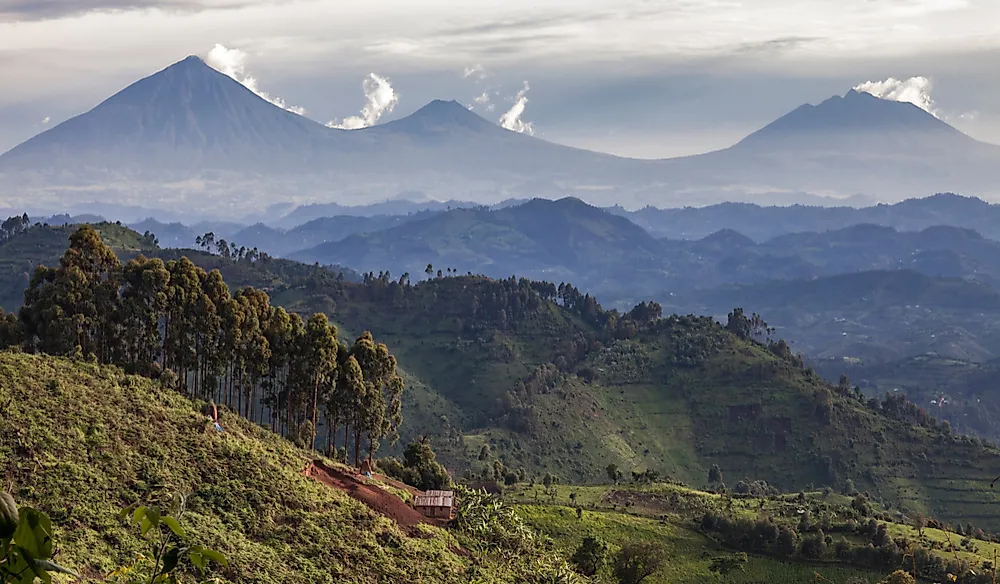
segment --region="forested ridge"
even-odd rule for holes
[[[126,372],[163,379],[190,397],[217,401],[301,443],[316,446],[320,420],[326,423],[326,450],[336,447],[337,428],[343,428],[343,448],[353,443],[356,463],[365,449],[371,457],[381,439],[394,439],[401,421],[403,383],[396,371],[396,361],[383,343],[377,343],[369,332],[362,333],[350,346],[340,341],[336,327],[320,312],[307,319],[272,305],[266,293],[248,286],[231,293],[218,270],[205,271],[185,257],[165,262],[140,255],[123,265],[91,226],[81,226],[70,236],[70,244],[57,267],[39,266],[32,277],[19,315],[6,314],[1,338],[6,345],[20,344],[27,350],[74,357],[122,367]]]

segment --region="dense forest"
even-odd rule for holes
[[[120,366],[127,372],[163,379],[189,396],[222,403],[300,443],[316,446],[321,416],[327,430],[326,450],[337,448],[338,428],[343,428],[343,449],[353,444],[356,464],[365,448],[370,458],[384,439],[395,439],[402,417],[403,381],[396,371],[396,359],[366,331],[349,346],[339,340],[337,328],[320,312],[307,319],[271,304],[267,293],[247,286],[232,293],[217,269],[207,272],[185,257],[165,262],[140,255],[123,265],[91,226],[81,226],[72,236],[58,267],[41,266],[34,272],[19,315],[5,314],[0,338],[5,346],[22,345],[26,350],[69,356]]]

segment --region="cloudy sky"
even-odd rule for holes
[[[546,0],[508,0],[502,3],[477,0],[291,0],[0,0],[0,151],[89,108],[132,82],[191,54],[202,56],[286,107],[302,109],[310,118],[347,127],[402,117],[434,98],[456,99],[489,119],[552,141],[631,156],[656,157],[694,153],[724,147],[804,102],[815,103],[861,84],[888,97],[915,102],[978,139],[1000,143],[1000,0]]]

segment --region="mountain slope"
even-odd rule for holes
[[[180,195],[199,211],[224,209],[242,202],[242,214],[262,212],[276,202],[274,192],[293,192],[300,202],[328,202],[331,183],[347,198],[338,203],[370,203],[406,193],[447,201],[460,191],[467,200],[491,204],[509,198],[587,196],[590,202],[669,205],[762,198],[761,193],[805,193],[846,196],[862,193],[893,199],[929,191],[960,190],[983,195],[1000,194],[1000,147],[978,142],[909,104],[886,101],[853,92],[815,106],[803,106],[728,149],[697,156],[657,161],[627,159],[552,143],[501,128],[452,101],[433,101],[404,119],[355,131],[334,130],[273,106],[193,56],[128,87],[89,112],[50,129],[0,157],[0,191],[48,205],[87,191],[89,199],[131,204],[138,194],[151,206],[173,207]]]
[[[273,303],[301,313],[324,311],[347,333],[368,330],[387,345],[412,383],[404,408],[403,439],[430,433],[442,459],[459,474],[494,472],[493,460],[536,477],[551,471],[564,480],[600,481],[610,461],[623,469],[652,470],[700,485],[712,464],[719,464],[731,478],[763,479],[790,492],[822,484],[844,489],[848,480],[888,502],[952,521],[971,521],[983,526],[1000,525],[995,496],[986,485],[1000,470],[1000,450],[957,437],[918,408],[900,400],[866,401],[828,386],[781,345],[766,347],[740,338],[708,317],[660,317],[656,306],[641,305],[627,314],[605,311],[590,297],[572,287],[518,279],[493,280],[482,277],[442,277],[412,285],[383,275],[354,284],[308,266],[276,272],[270,264],[190,254],[199,265],[222,268],[228,285],[267,287]],[[486,461],[478,456],[488,444]]]
[[[463,420],[442,417],[439,433],[449,437],[441,455],[457,468],[480,465],[473,460],[485,443],[506,468],[524,467],[530,474],[551,472],[565,481],[600,481],[609,461],[624,469],[651,469],[700,486],[711,464],[719,464],[732,479],[762,479],[791,492],[816,484],[842,488],[848,478],[881,497],[955,522],[976,516],[976,524],[1000,524],[987,483],[1000,468],[1000,453],[951,435],[924,414],[894,401],[876,408],[835,391],[791,359],[738,339],[708,318],[671,317],[629,336],[627,322],[617,334],[606,331],[601,312],[586,301],[574,308],[559,307],[534,295],[527,283],[454,277],[430,280],[411,288],[376,279],[366,284],[326,289],[333,305],[330,317],[348,329],[369,328],[388,344],[402,366],[466,414]],[[287,303],[281,294],[274,302]]]
[[[913,104],[883,100],[867,93],[851,90],[844,96],[834,96],[815,106],[809,104],[803,105],[743,139],[732,148],[751,150],[795,150],[804,148],[813,151],[825,149],[836,152],[848,149],[861,149],[866,156],[876,152],[883,154],[897,155],[902,152],[919,152],[925,148],[961,148],[969,145],[971,138]]]
[[[381,271],[387,269],[394,273],[421,274],[429,262],[440,268],[453,268],[462,274],[469,271],[500,277],[516,274],[524,277],[577,282],[591,290],[606,290],[619,284],[618,275],[628,272],[631,279],[658,276],[660,244],[640,228],[625,219],[588,205],[573,197],[555,201],[537,199],[518,206],[493,210],[481,208],[453,210],[373,233],[351,236],[341,241],[328,243],[293,254],[291,258],[308,263],[349,263],[363,271]]]
[[[60,178],[72,181],[88,175],[120,177],[175,177],[177,173],[223,170],[262,174],[300,171],[317,163],[316,157],[339,135],[315,122],[271,105],[232,79],[213,70],[197,57],[188,58],[131,85],[87,112],[54,127],[18,146],[0,158],[0,172],[20,168],[54,170]]]
[[[978,362],[1000,357],[1000,293],[990,286],[955,278],[938,278],[907,270],[850,273],[799,281],[775,281],[705,290],[676,300],[682,307],[697,312],[724,315],[735,305],[760,314],[778,330],[777,334],[793,343],[795,350],[813,358],[847,358],[879,363],[931,352],[953,359]]]
[[[120,370],[55,358],[0,352],[0,403],[6,404],[0,424],[0,470],[15,487],[19,502],[39,508],[52,516],[59,562],[92,577],[100,577],[120,565],[132,563],[140,550],[138,538],[118,518],[118,509],[137,503],[149,504],[175,489],[189,494],[185,523],[199,543],[218,549],[229,558],[229,567],[220,573],[227,581],[288,583],[400,581],[451,582],[468,581],[469,558],[459,555],[454,537],[439,529],[426,528],[423,537],[410,537],[395,524],[342,493],[302,476],[311,456],[282,439],[225,411],[220,414],[225,433],[217,433],[197,405],[147,379],[123,375]]]

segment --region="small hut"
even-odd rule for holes
[[[454,493],[450,491],[431,490],[415,496],[413,505],[415,509],[427,517],[451,519],[452,515],[454,499]]]

